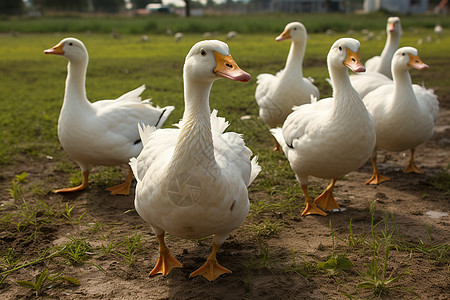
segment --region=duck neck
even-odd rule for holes
[[[292,41],[291,44],[285,67],[285,72],[288,74],[292,75],[293,72],[296,76],[300,76],[300,78],[304,78],[303,77],[302,65],[305,52],[306,44],[306,42],[302,41]]]
[[[63,106],[76,104],[82,106],[89,106],[90,104],[86,96],[85,84],[87,67],[88,61],[81,61],[74,63],[69,61],[67,68],[68,70],[66,81],[64,102]]]
[[[407,99],[410,101],[417,102],[413,89],[412,84],[411,78],[408,70],[397,70],[393,68],[392,73],[393,73],[394,89],[393,99]]]
[[[335,115],[339,115],[344,114],[353,110],[354,109],[365,109],[361,98],[357,92],[352,86],[349,78],[348,69],[343,67],[338,68],[330,66],[329,69],[330,77],[332,82],[333,90],[333,111]]]
[[[396,33],[389,34],[388,32],[387,40],[384,48],[380,56],[382,63],[381,65],[386,66],[386,70],[381,70],[383,74],[384,73],[390,73],[391,63],[392,58],[396,50],[398,49],[399,45],[399,35]],[[388,77],[392,78],[392,75]]]
[[[200,82],[198,80],[191,80],[185,77],[185,85],[184,89],[185,99],[185,109],[182,121],[181,129],[177,141],[172,159],[172,164],[177,164],[177,167],[172,165],[173,169],[179,170],[184,164],[187,168],[191,168],[193,164],[203,166],[206,171],[216,165],[215,164],[214,150],[211,127],[209,100],[209,96],[212,85],[212,82]]]

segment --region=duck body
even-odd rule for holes
[[[139,87],[114,100],[103,100],[92,103],[86,98],[85,81],[88,62],[88,53],[83,43],[76,38],[65,38],[58,45],[45,51],[46,54],[54,54],[61,55],[69,60],[64,99],[58,122],[58,136],[60,143],[71,159],[77,162],[83,172],[83,182],[79,187],[56,190],[55,192],[66,192],[77,191],[87,187],[90,167],[94,165],[113,166],[127,163],[131,157],[138,155],[142,149],[142,145],[137,126],[141,123],[161,127],[175,107],[169,106],[163,108],[153,107],[149,100],[141,101],[140,94],[145,90],[144,86]],[[129,194],[129,184],[127,183],[123,188],[110,190],[114,194]],[[131,171],[126,179],[131,182],[132,176]]]
[[[285,68],[275,75],[269,74],[260,74],[257,78],[257,87],[255,93],[255,98],[260,109],[259,114],[264,123],[271,128],[275,127],[282,124],[286,118],[292,111],[293,106],[309,103],[312,96],[319,99],[319,92],[317,88],[310,79],[303,77],[302,65],[306,46],[307,35],[306,28],[299,22],[288,23],[283,33],[276,38],[277,42],[290,39],[292,41]]]
[[[240,135],[232,132],[226,133],[219,130],[227,128],[228,124],[217,131],[212,130],[212,136],[203,137],[202,128],[196,120],[180,129],[172,129],[156,130],[149,136],[148,143],[157,147],[145,147],[143,152],[137,159],[137,173],[140,179],[136,188],[136,199],[135,206],[140,216],[151,225],[158,233],[158,228],[163,229],[172,235],[183,238],[192,239],[198,239],[213,235],[226,237],[233,230],[240,226],[244,220],[249,210],[248,191],[252,169],[252,165],[250,160],[251,152],[245,145]],[[211,116],[212,121],[217,123],[224,122],[223,118],[218,119],[216,110]],[[204,139],[211,139],[213,147],[206,144]],[[189,128],[189,133],[181,131]],[[182,141],[177,148],[177,141]],[[186,137],[179,137],[184,133]]]
[[[307,206],[302,215],[315,214],[327,215],[313,205],[307,190],[309,176],[332,179],[332,183],[327,189],[326,204],[318,204],[322,201],[316,198],[316,203],[321,209],[328,210],[339,207],[332,197],[332,189],[337,178],[359,168],[368,160],[375,144],[375,131],[372,118],[365,107],[360,96],[351,86],[346,66],[357,72],[365,71],[359,60],[359,41],[352,39],[340,39],[334,43],[329,52],[327,61],[333,88],[333,97],[297,107],[287,118],[282,128],[273,129],[272,133],[280,144],[305,194]],[[328,201],[334,202],[328,206]]]
[[[284,140],[286,144],[283,148],[293,170],[302,182],[308,183],[308,176],[330,179],[340,177],[362,166],[370,156],[370,146],[374,146],[374,136],[373,123],[369,114],[365,112],[363,107],[356,101],[347,104],[353,108],[341,112],[337,111],[336,102],[334,98],[326,98],[315,103],[302,106],[289,115],[282,130]],[[357,99],[358,95],[350,94],[346,97]]]
[[[186,239],[197,239],[213,235],[213,251],[204,266],[191,274],[193,276],[201,275],[210,280],[215,280],[220,274],[232,272],[217,264],[216,254],[220,246],[232,231],[242,224],[249,210],[248,187],[260,170],[255,157],[250,161],[251,150],[246,147],[241,135],[231,132],[224,132],[228,125],[224,118],[217,117],[217,111],[210,113],[209,96],[213,81],[221,77],[239,81],[250,81],[250,75],[240,69],[231,57],[227,45],[219,41],[203,41],[194,45],[186,57],[184,72],[185,111],[177,129],[163,129],[157,130],[153,127],[147,127],[141,130],[141,137],[145,147],[137,158],[131,160],[130,164],[137,179],[135,203],[136,210],[143,219],[150,224],[158,238],[160,246],[160,259],[150,275],[161,273],[166,276],[172,267],[181,267],[180,263],[172,257],[164,242],[164,232]]]
[[[82,166],[83,171],[88,169],[90,165],[112,166],[127,163],[131,157],[139,155],[142,146],[136,124],[143,123],[150,123],[156,125],[159,119],[158,127],[160,127],[173,109],[171,106],[163,109],[155,108],[148,102],[141,101],[139,94],[144,90],[143,86],[115,100],[103,100],[92,103],[86,102],[80,103],[79,99],[66,98],[62,107],[58,123],[58,135],[61,145],[71,158]]]
[[[415,48],[409,47],[404,47],[397,50],[393,58],[392,71],[394,78],[390,84],[383,85],[366,95],[363,100],[367,108],[374,119],[377,138],[376,147],[372,155],[372,162],[374,170],[373,177],[366,183],[375,184],[380,183],[389,179],[380,175],[376,167],[376,152],[377,148],[398,152],[411,149],[411,158],[405,172],[414,172],[421,173],[422,171],[414,165],[414,151],[416,147],[423,143],[431,137],[433,133],[435,123],[439,113],[439,104],[436,96],[432,91],[418,85],[412,85],[409,69],[414,68],[421,70],[428,69],[428,66],[421,61]]]
[[[373,71],[366,71],[366,72],[353,75],[349,76],[351,83],[353,87],[359,94],[363,98],[369,93],[381,86],[392,83],[393,80],[381,73]]]

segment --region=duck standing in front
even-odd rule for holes
[[[424,173],[421,169],[416,166],[414,159],[415,149],[431,137],[434,131],[434,126],[439,114],[439,103],[436,96],[433,91],[417,85],[412,85],[411,78],[409,71],[412,67],[419,70],[427,70],[429,66],[422,62],[418,55],[417,49],[410,47],[404,47],[397,50],[394,55],[392,63],[393,82],[382,86],[367,94],[363,99],[364,103],[374,119],[377,138],[376,147],[373,151],[371,159],[373,168],[373,176],[365,183],[370,184],[378,184],[390,179],[380,174],[376,164],[377,148],[381,148],[390,151],[402,151],[410,149],[411,153],[410,159],[408,164],[404,170],[405,173]]]
[[[333,89],[333,96],[310,104],[305,104],[295,108],[293,112],[289,115],[281,128],[272,129],[272,133],[280,144],[300,184],[305,196],[306,208],[301,215],[308,215],[312,214],[327,215],[326,211],[340,208],[333,196],[333,190],[336,180],[340,177],[362,166],[369,158],[375,144],[375,132],[373,120],[355,89],[351,86],[347,68],[355,72],[364,72],[365,68],[361,63],[359,54],[360,44],[357,40],[349,38],[343,38],[336,41],[332,46],[327,57],[327,62]],[[323,193],[315,199],[315,205],[308,193],[308,176],[331,179],[331,183]]]
[[[306,47],[307,39],[307,32],[305,26],[299,22],[293,22],[286,25],[284,31],[275,39],[278,41],[291,40],[291,45],[284,70],[280,71],[275,75],[265,73],[258,75],[255,96],[256,101],[259,107],[259,114],[262,121],[270,128],[274,128],[282,125],[286,118],[292,111],[292,107],[311,102],[311,95],[315,98],[319,99],[319,90],[313,83],[311,79],[303,77],[303,69],[302,65]],[[274,150],[281,150],[276,140]]]
[[[231,56],[227,44],[215,40],[199,42],[192,47],[185,60],[183,77],[184,83],[185,109],[183,117],[178,125],[179,129],[161,129],[157,130],[153,127],[146,127],[141,130],[141,137],[144,143],[144,149],[138,157],[129,161],[137,180],[135,202],[136,211],[152,228],[159,241],[159,260],[150,275],[161,273],[165,276],[175,267],[182,266],[171,254],[164,241],[164,236],[166,231],[175,236],[188,239],[198,239],[213,235],[213,251],[204,265],[189,276],[201,275],[211,281],[223,274],[232,272],[218,264],[216,255],[219,248],[231,232],[242,224],[249,210],[248,187],[260,171],[256,158],[250,159],[252,153],[239,134],[232,132],[224,132],[228,125],[224,118],[217,117],[217,111],[210,112],[209,97],[213,82],[221,77],[237,81],[247,82],[251,79],[250,75],[239,68]]]
[[[87,188],[91,165],[114,166],[128,163],[129,159],[138,155],[142,149],[142,143],[139,136],[138,123],[150,124],[160,128],[173,110],[173,105],[161,108],[153,106],[148,100],[142,101],[140,95],[144,90],[144,85],[123,95],[115,100],[103,100],[92,103],[87,99],[85,85],[87,68],[89,59],[87,49],[81,41],[75,38],[65,38],[52,48],[44,51],[45,54],[61,55],[68,60],[68,72],[66,82],[64,99],[58,122],[58,137],[63,148],[74,161],[80,166],[83,176],[82,182],[79,186],[68,188],[56,189],[54,193],[73,192]],[[124,183],[107,189],[113,195],[117,194],[128,195],[133,177],[131,168]]]

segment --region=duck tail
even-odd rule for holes
[[[156,127],[154,126],[148,125],[141,123],[139,124],[138,125],[138,129],[139,133],[143,146],[145,146],[148,141],[149,140],[152,133],[156,131]]]
[[[258,157],[256,156],[255,155],[251,161],[251,173],[249,182],[247,186],[249,186],[254,180],[260,172],[262,169],[260,165],[259,165],[257,161]]]
[[[161,109],[161,113],[158,120],[154,126],[157,128],[161,128],[169,116],[175,108],[174,106],[167,106]]]
[[[136,179],[138,183],[142,180],[138,177],[137,166],[138,168],[138,162],[136,158],[134,157],[132,157],[129,162],[129,164],[131,168],[135,178],[136,178]]]

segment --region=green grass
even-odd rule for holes
[[[194,33],[201,34],[208,31],[226,33],[233,30],[243,33],[273,33],[284,27],[287,22],[298,20],[304,23],[307,27],[309,32],[318,33],[331,29],[337,32],[345,32],[350,29],[357,30],[365,29],[374,30],[385,30],[385,21],[390,15],[377,14],[363,15],[323,14],[254,14],[243,17],[239,15],[217,16],[207,16],[188,18],[183,18],[175,16],[127,17],[122,16],[98,17],[83,17],[72,14],[65,16],[47,16],[43,18],[5,18],[0,20],[0,32],[8,32],[12,31],[29,33],[76,32],[111,33],[113,29],[122,34],[165,34],[168,27],[174,32]],[[420,27],[432,29],[436,23],[436,17],[431,15],[420,15],[416,16],[401,16],[403,28]],[[448,18],[438,19],[445,28],[450,26]]]

